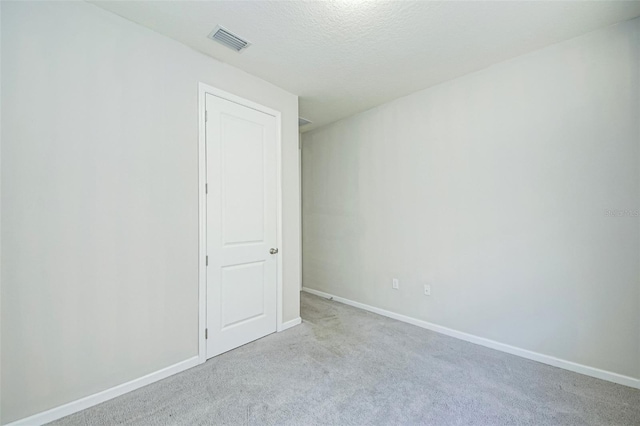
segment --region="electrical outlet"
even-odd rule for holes
[[[399,289],[399,280],[397,278],[393,278],[392,281],[392,288],[395,289]]]
[[[424,295],[429,296],[431,295],[431,285],[429,284],[425,284],[424,287]]]

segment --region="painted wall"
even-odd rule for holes
[[[284,322],[299,317],[299,209],[297,97],[259,79],[200,54],[180,44],[87,3],[2,2],[2,37],[2,243],[2,423],[10,422],[118,385],[197,355],[198,276],[198,82],[203,82],[283,112],[284,244]]]
[[[640,379],[640,231],[639,227],[640,61],[640,20],[636,19],[573,39],[411,95],[303,135],[303,286],[514,346]],[[618,217],[608,217],[606,210],[631,210]],[[427,282],[433,288],[431,297],[422,294]],[[400,290],[392,290],[391,279],[400,279]]]
[[[2,227],[2,199],[1,195],[2,181],[2,163],[1,159],[2,145],[1,141],[2,139],[2,119],[1,121],[2,114],[2,110],[1,108],[2,102],[0,101],[0,237],[1,239]],[[0,242],[0,383],[2,379],[2,353],[1,349],[2,345],[2,328],[1,324],[2,314],[1,286],[2,280],[1,276],[2,266],[2,245]],[[1,85],[2,79],[2,33],[1,29],[2,17],[2,5],[0,2],[0,100],[2,99]],[[2,388],[0,385],[0,425],[2,422]]]

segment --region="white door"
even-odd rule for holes
[[[213,95],[206,94],[206,152],[208,193],[207,198],[207,253],[208,257],[207,276],[207,358],[220,354],[276,331],[277,266],[277,196],[276,117]]]

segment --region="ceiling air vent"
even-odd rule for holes
[[[311,121],[307,119],[300,117],[299,118],[299,127],[304,126],[311,123]]]
[[[251,43],[232,33],[228,30],[222,26],[218,25],[209,35],[208,37],[216,41],[237,52],[239,52],[249,47]]]

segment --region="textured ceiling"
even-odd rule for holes
[[[465,2],[407,1],[381,2],[352,0],[331,2],[287,1],[98,1],[92,3],[188,45],[197,50],[261,78],[300,96],[300,115],[314,122],[301,130],[308,130],[371,108],[382,103],[536,49],[618,22],[640,16],[640,2],[524,2],[510,1],[488,2]],[[206,37],[218,23],[254,43],[239,55]]]

